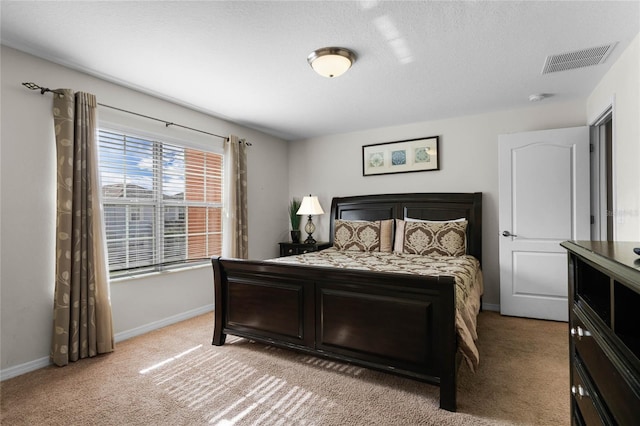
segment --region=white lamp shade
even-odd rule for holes
[[[314,215],[325,214],[318,200],[317,196],[313,196],[304,196],[301,205],[297,213],[299,215]]]

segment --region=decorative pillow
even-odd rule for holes
[[[394,249],[396,252],[416,254],[431,256],[461,256],[466,254],[466,228],[469,221],[423,222],[407,222],[398,220],[396,231],[396,239]]]
[[[368,251],[379,251],[390,252],[392,248],[392,228],[393,220],[373,221],[350,221],[337,219],[334,224],[334,247],[339,250]]]

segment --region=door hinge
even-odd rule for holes
[[[590,217],[590,223],[591,225],[595,224],[595,217],[596,216],[592,215]]]
[[[593,153],[595,149],[594,144],[589,144],[589,149],[590,153]]]

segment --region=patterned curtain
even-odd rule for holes
[[[80,92],[74,94],[71,89],[57,90],[65,95],[54,94],[54,104],[53,108],[57,157],[57,215],[56,238],[56,269],[54,303],[54,322],[51,358],[56,365],[62,366],[79,359],[113,351],[115,346],[113,333],[108,281],[106,250],[100,195],[96,135],[96,99],[94,95]]]
[[[247,144],[245,140],[231,134],[225,142],[224,157],[224,197],[223,249],[222,256],[243,259],[248,259],[247,192]]]

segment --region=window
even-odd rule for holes
[[[221,254],[222,238],[222,155],[99,129],[100,170],[110,276],[160,270],[207,259],[212,256]]]

